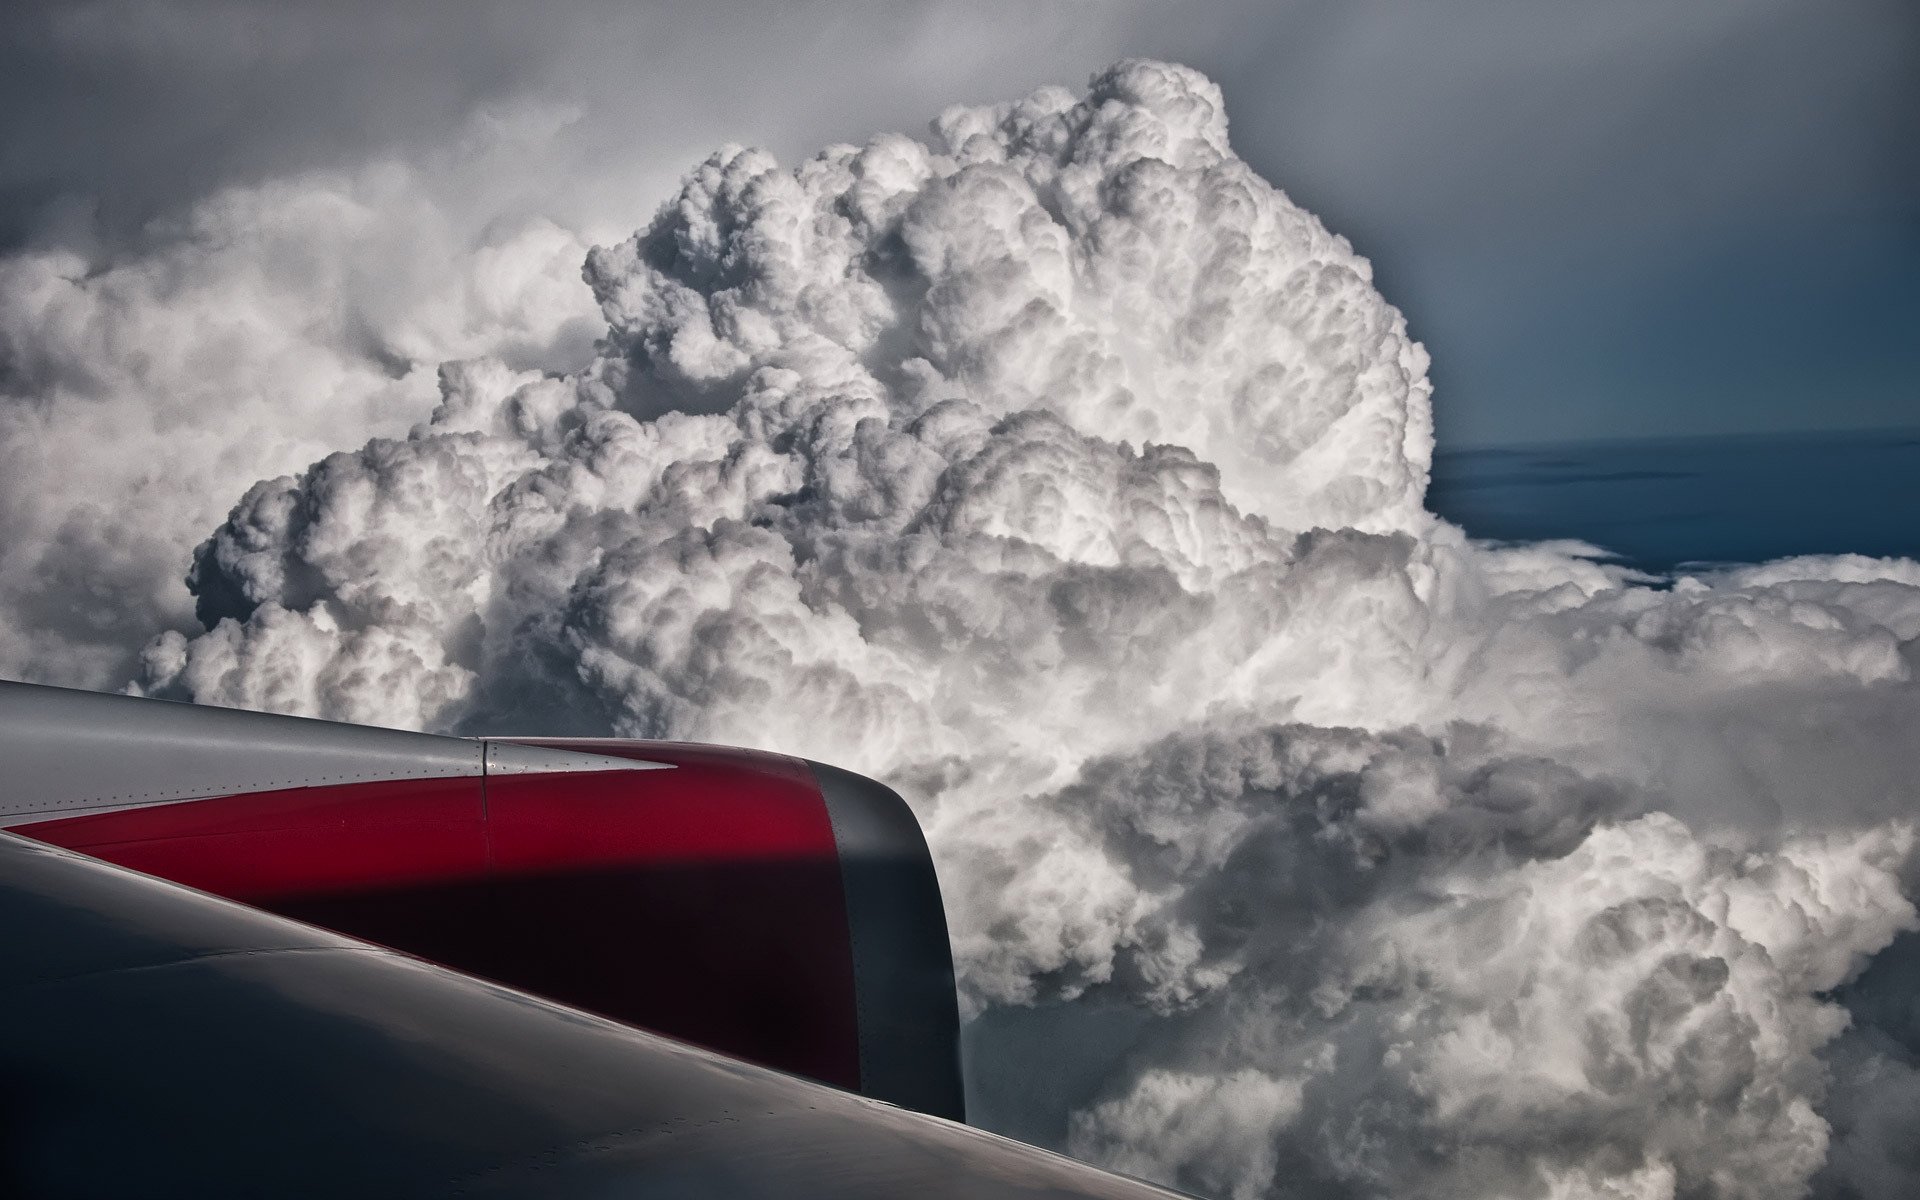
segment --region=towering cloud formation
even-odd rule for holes
[[[1233,157],[1218,90],[1190,70],[1133,61],[1070,93],[945,114],[925,142],[887,136],[785,169],[755,150],[716,153],[645,230],[586,259],[608,330],[591,367],[552,377],[482,357],[441,367],[439,408],[411,432],[255,485],[195,556],[191,580],[206,633],[162,636],[146,650],[144,688],[158,694],[397,724],[724,739],[840,760],[900,785],[929,827],[948,894],[984,1117],[1087,1155],[1221,1196],[1797,1197],[1810,1185],[1900,1189],[1903,1170],[1856,1079],[1892,1080],[1878,1096],[1918,1094],[1892,1017],[1854,1034],[1833,994],[1914,922],[1908,822],[1920,750],[1920,565],[1806,559],[1659,586],[1560,547],[1479,548],[1422,509],[1431,436],[1424,355],[1351,248]]]

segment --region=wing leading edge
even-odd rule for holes
[[[846,1198],[931,1197],[1141,1200],[1173,1194],[1004,1139],[700,1050],[299,923],[5,833],[0,840],[0,1074],[0,1194],[49,1197],[404,1196]]]

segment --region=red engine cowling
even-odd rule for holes
[[[466,740],[0,683],[0,742],[15,776],[0,818],[14,832],[350,934],[660,1032],[936,1115],[964,1119],[952,964],[936,879],[920,828],[899,796],[872,780],[822,764],[741,749],[640,741]]]

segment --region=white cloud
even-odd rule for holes
[[[590,302],[577,283],[585,245],[576,235],[537,217],[469,230],[470,214],[446,208],[418,171],[378,162],[350,173],[314,173],[220,192],[149,231],[149,246],[96,260],[69,249],[22,249],[0,261],[0,672],[61,682],[105,686],[131,669],[129,648],[158,626],[183,624],[190,606],[179,563],[238,491],[257,478],[300,468],[336,445],[375,433],[400,434],[430,413],[442,360],[485,352],[524,366],[582,360],[593,336]],[[498,130],[462,150],[473,164],[498,161],[512,150]]]
[[[886,136],[784,169],[759,150],[714,154],[645,231],[589,255],[585,274],[609,327],[597,358],[566,377],[529,370],[567,328],[553,300],[571,235],[532,223],[471,256],[458,246],[422,258],[402,300],[301,314],[301,280],[317,270],[375,279],[374,262],[334,261],[321,231],[357,219],[352,187],[285,231],[236,200],[208,228],[247,230],[230,257],[198,255],[179,295],[218,318],[153,329],[146,296],[175,283],[164,255],[124,278],[7,287],[8,303],[84,303],[70,321],[19,318],[40,358],[21,356],[62,437],[116,437],[121,423],[229,403],[238,417],[209,443],[183,433],[151,485],[155,512],[188,526],[203,515],[168,484],[180,470],[262,476],[370,429],[392,435],[254,486],[194,558],[193,586],[209,630],[150,643],[142,686],[162,694],[388,723],[709,738],[808,753],[887,777],[917,804],[939,855],[969,1012],[1031,1007],[1066,1055],[1091,1010],[1126,1010],[1139,1028],[1127,1051],[1077,1065],[1095,1083],[1061,1124],[1078,1151],[1221,1195],[1799,1196],[1829,1159],[1829,1057],[1864,1053],[1829,994],[1910,926],[1911,782],[1920,752],[1920,567],[1810,558],[1657,586],[1563,546],[1483,549],[1422,509],[1431,437],[1426,359],[1353,250],[1232,155],[1219,92],[1192,71],[1129,62],[1091,88],[943,115],[926,143]],[[1864,1121],[1820,1181],[1891,1177]],[[170,398],[219,349],[258,382]],[[988,1037],[975,1040],[976,1072],[1017,1071]],[[45,540],[52,519],[19,507],[24,534]],[[100,515],[79,532],[109,546],[117,523]],[[127,483],[74,481],[122,506]],[[1849,1080],[1834,1112],[1868,1111]],[[349,332],[379,351],[339,352]]]

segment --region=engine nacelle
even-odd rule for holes
[[[741,749],[640,741],[470,740],[0,683],[0,740],[18,798],[0,822],[14,832],[342,932],[643,1027],[929,1113],[963,1120],[953,967],[937,883],[919,826],[901,798],[879,783],[823,764]]]

